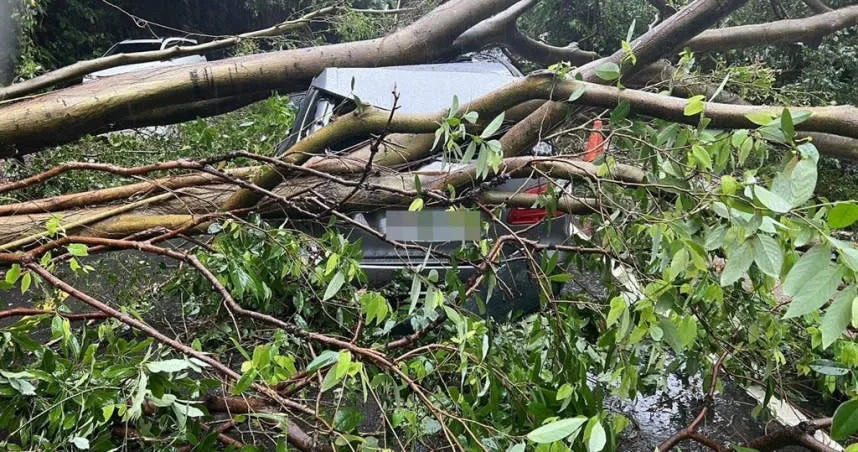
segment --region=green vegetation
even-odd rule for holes
[[[113,164],[121,166],[136,166],[181,159],[195,159],[224,155],[237,150],[244,150],[263,155],[272,155],[277,144],[285,138],[294,119],[295,108],[286,96],[274,95],[268,99],[237,111],[209,119],[200,119],[172,126],[162,126],[117,132],[83,139],[77,142],[54,148],[27,158],[24,163],[13,161],[6,162],[3,172],[8,179],[18,179],[47,170],[62,162],[95,162]],[[90,190],[120,185],[134,180],[107,173],[92,171],[77,171],[63,174],[27,191],[16,192],[14,198],[4,197],[3,202],[16,202],[22,200]],[[248,160],[238,159],[229,161],[227,166],[240,166],[249,164]]]
[[[308,219],[289,215],[226,215],[205,223],[203,237],[139,242],[106,259],[93,244],[56,242],[71,234],[52,219],[45,222],[45,244],[62,243],[53,249],[31,247],[2,257],[5,266],[0,288],[9,299],[24,297],[46,312],[0,320],[0,450],[286,450],[290,427],[300,426],[344,451],[441,449],[556,452],[617,450],[635,419],[610,404],[656,393],[667,386],[669,376],[698,377],[714,391],[722,379],[765,387],[765,394],[808,403],[814,417],[833,416],[832,437],[848,441],[858,430],[858,251],[851,233],[858,221],[858,177],[850,164],[822,157],[812,141],[800,138],[795,129],[811,115],[794,107],[748,114],[756,129],[713,129],[703,96],[693,96],[683,113],[695,125],[638,116],[626,100],[610,111],[586,113],[604,120],[612,148],[594,162],[596,172],[568,183],[537,174],[549,185],[532,206],[555,214],[566,191],[598,199],[599,209],[576,220],[592,236],[570,235],[566,254],[517,242],[541,291],[538,312],[498,323],[485,311],[503,288],[496,256],[506,251],[497,237],[467,243],[453,253],[453,271],[423,271],[420,261],[404,267],[397,280],[382,288],[370,287],[360,266],[364,244],[344,234],[337,217],[321,218],[309,234]],[[126,166],[217,156],[240,150],[269,157],[295,120],[295,107],[284,94],[221,116],[176,125],[93,136],[3,165],[3,177],[16,181],[69,161],[100,162]],[[679,71],[757,102],[802,106],[855,101],[856,31],[838,32],[816,47],[735,51],[716,57],[682,52],[676,59]],[[524,30],[546,26],[544,37],[556,45],[578,40],[605,54],[627,36],[643,33],[653,10],[645,1],[542,0],[520,23]],[[434,134],[444,158],[474,164],[476,193],[502,181],[504,114],[484,119],[454,102]],[[18,76],[31,77],[71,48],[74,59],[116,39],[115,31],[93,35],[74,28],[87,16],[109,18],[110,14],[84,2],[51,0],[26,16],[50,21],[70,48],[33,40],[25,43]],[[5,203],[121,185],[136,180],[93,171],[74,171],[3,197]],[[347,12],[325,31],[336,40],[369,39],[397,26],[396,18]],[[122,316],[74,318],[86,309],[37,269],[43,268],[120,310]],[[441,200],[443,208],[474,208],[475,203],[452,187],[425,191],[418,177],[411,211]],[[242,1],[240,27],[269,18],[271,11],[315,6],[272,0]],[[486,295],[466,296],[473,280],[462,280],[456,267],[483,264]],[[570,283],[578,273],[588,275],[605,293],[596,294],[569,286],[553,295],[550,287]],[[602,80],[620,85],[621,67],[613,62],[596,69]],[[769,16],[763,1],[742,10],[749,23]],[[621,165],[635,165],[645,176],[632,182],[616,176]],[[129,323],[144,321],[168,336],[158,342]],[[238,46],[236,53],[255,53],[275,44],[254,42]],[[551,67],[557,77],[571,77],[573,67],[562,63]],[[376,0],[355,6],[374,8],[403,5]],[[588,119],[560,141],[576,142]],[[184,1],[178,11],[204,10],[197,2]],[[248,159],[232,159],[229,168],[257,164]],[[266,389],[295,404],[281,407]],[[60,3],[70,9],[66,17],[51,13]],[[229,5],[208,12],[222,21]],[[580,145],[557,148],[580,156]],[[792,1],[785,11],[794,15],[802,6]],[[764,421],[770,414],[760,405],[754,412]],[[41,36],[30,21],[25,36]],[[567,101],[573,103],[586,93],[578,90]],[[171,341],[191,347],[182,354]],[[207,358],[238,374],[230,376]]]

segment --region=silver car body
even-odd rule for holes
[[[104,77],[156,68],[198,63],[208,61],[204,55],[189,55],[166,60],[122,65],[91,73],[82,78],[84,83],[90,82]],[[156,51],[178,46],[187,46],[196,45],[197,41],[192,39],[171,37],[159,39],[134,39],[121,41],[110,48],[103,56],[108,56],[123,53],[135,53],[147,51]]]
[[[300,104],[295,124],[290,135],[278,148],[281,153],[298,140],[328,124],[337,106],[359,98],[361,103],[384,109],[392,108],[394,90],[399,94],[398,111],[412,113],[434,113],[450,107],[455,94],[462,106],[522,76],[514,69],[497,62],[465,62],[378,68],[328,68],[315,78]],[[413,249],[402,249],[356,226],[340,222],[337,227],[349,240],[362,240],[363,256],[362,266],[372,286],[380,286],[392,280],[397,272],[405,268],[423,272],[436,270],[442,273],[455,268],[447,259]],[[493,317],[504,316],[514,309],[531,312],[538,301],[538,286],[519,248],[511,246],[499,266],[498,278],[501,296],[493,295],[492,300],[503,299],[511,303],[492,302],[488,308]],[[551,219],[547,219],[536,225],[491,224],[483,237],[492,238],[507,234],[511,231],[523,232],[522,236],[546,244],[561,244],[569,241],[573,227],[569,215],[561,215]],[[388,211],[404,209],[379,209],[352,215],[355,221],[386,234]],[[492,189],[519,192],[547,183],[537,178],[508,179]],[[443,162],[438,159],[415,171],[428,174],[449,171],[462,163]],[[422,242],[424,246],[445,253],[453,252],[462,246],[462,241],[445,242]],[[455,265],[460,280],[464,281],[477,270],[471,265]],[[551,153],[551,146],[541,142],[533,151],[540,154]],[[499,216],[503,222],[508,219],[511,209],[504,209]],[[314,232],[321,233],[321,226],[315,225]],[[446,208],[426,206],[424,210]]]

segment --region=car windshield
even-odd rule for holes
[[[126,43],[120,43],[115,45],[105,53],[105,56],[122,53],[136,53],[148,51],[156,51],[161,49],[161,42],[128,42]]]

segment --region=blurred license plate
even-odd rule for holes
[[[479,211],[459,211],[426,210],[417,212],[407,211],[386,211],[386,236],[388,240],[405,241],[437,242],[460,241],[475,241],[480,239],[480,223],[481,217]]]

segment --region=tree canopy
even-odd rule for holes
[[[318,1],[149,2],[9,1],[18,33],[18,53],[0,48],[15,65],[14,81],[0,88],[0,194],[0,287],[12,302],[0,312],[0,444],[8,450],[289,450],[415,450],[598,451],[622,449],[636,419],[617,405],[663,389],[674,376],[688,381],[702,403],[693,422],[647,447],[665,451],[693,444],[717,450],[773,450],[793,445],[826,452],[857,433],[858,250],[854,229],[858,216],[853,162],[858,158],[858,6],[845,1],[486,0],[330,2]],[[448,61],[486,48],[515,63],[525,76],[466,103],[454,97],[443,111],[410,114],[396,108],[400,92],[391,92],[392,110],[354,99],[321,128],[284,142],[299,113],[290,99],[325,68],[390,66]],[[359,218],[387,209],[479,212],[483,231],[503,231],[450,249],[396,239]],[[718,437],[703,431],[726,380],[763,393],[755,414],[766,422],[773,397],[799,406],[807,418],[755,438]],[[402,253],[397,276],[381,288],[371,284],[361,263],[368,248],[345,230],[355,230]],[[564,242],[547,244],[506,223],[509,208],[541,208],[547,213],[537,226],[551,231],[555,214],[574,218]],[[199,45],[101,57],[103,50],[135,28],[144,34],[193,36]],[[496,318],[488,313],[517,277],[538,287],[532,311]],[[147,69],[79,83],[96,70],[199,53],[210,56],[205,63]],[[506,181],[538,180],[540,191],[503,191]],[[439,172],[422,169],[432,160],[458,163]],[[552,156],[531,152],[540,143],[550,143]],[[427,268],[430,258],[451,268]]]

